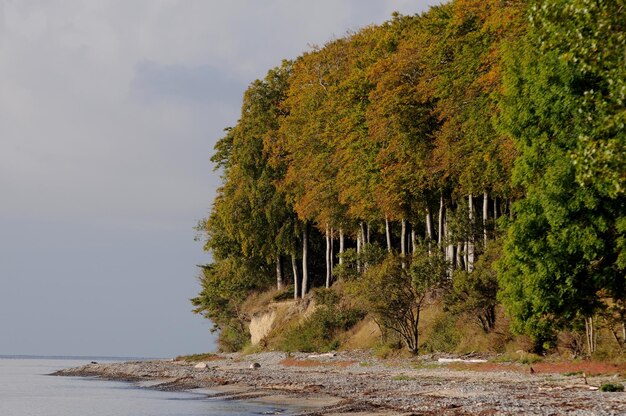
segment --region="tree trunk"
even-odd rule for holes
[[[597,341],[597,337],[595,331],[595,325],[593,317],[586,317],[585,320],[586,334],[588,350],[590,356],[595,353],[596,349]]]
[[[296,258],[295,254],[292,254],[291,257],[292,266],[294,283],[294,299],[297,299],[299,295],[299,280],[297,264]]]
[[[303,229],[303,242],[302,273],[302,285],[301,290],[303,299],[308,290],[308,230],[308,225],[309,224],[305,223]]]
[[[391,234],[390,225],[387,215],[385,218],[385,227],[386,235],[387,251],[390,252],[391,252],[392,249],[391,244]]]
[[[497,220],[498,216],[498,204],[497,197],[494,197],[493,200],[493,215],[494,221]]]
[[[367,240],[366,238],[367,232],[366,234],[365,224],[364,222],[360,222],[361,243],[361,251],[364,256],[365,252],[365,249]],[[366,261],[364,261],[363,264],[363,270],[367,270],[368,265]],[[360,268],[360,263],[358,265]]]
[[[426,213],[426,235],[428,242],[428,250],[429,256],[432,255],[431,248],[431,244],[433,240],[434,236],[433,235],[433,218],[432,213],[429,206],[428,208],[427,206]],[[415,254],[415,238],[413,242],[414,247],[414,251],[413,251]]]
[[[447,272],[448,278],[452,278],[452,271],[454,268],[455,259],[454,246],[451,241],[448,241],[448,244],[445,249],[445,258],[448,263],[448,270]],[[446,217],[443,223],[442,235],[442,241],[449,240],[447,219]]]
[[[340,228],[339,233],[339,245],[340,243],[339,250],[340,255],[339,260],[339,264],[341,265],[343,264],[343,260],[342,256],[344,252],[345,244],[345,240],[343,230],[343,228]]]
[[[364,222],[360,222],[361,241],[363,246],[365,245],[367,241],[366,236],[365,224]]]
[[[280,254],[277,253],[276,258],[276,271],[277,285],[277,289],[279,290],[283,289],[283,275],[281,259]]]
[[[440,198],[440,202],[438,220],[438,243],[439,247],[442,247],[444,230],[444,202],[443,195],[441,195]]]
[[[357,261],[357,265],[356,263],[357,268],[357,272],[361,272],[361,268],[360,255],[362,250],[361,243],[361,235],[359,231],[357,234],[356,241]]]
[[[475,250],[473,230],[474,228],[474,212],[473,195],[470,193],[468,197],[469,216],[470,224],[470,234],[468,244],[468,251],[467,255],[468,259],[467,270],[469,272],[473,271],[474,267],[475,257]]]
[[[328,288],[330,287],[331,269],[331,263],[330,240],[330,235],[329,226],[327,223],[326,226],[325,234],[326,240],[326,283],[325,287]]]
[[[461,269],[465,268],[463,257],[463,244],[464,243],[460,242],[457,244],[456,259],[456,268]]]
[[[488,232],[487,228],[488,214],[488,195],[487,191],[484,191],[483,198],[483,227],[484,247],[486,248],[488,240]]]
[[[426,211],[426,235],[429,240],[433,240],[433,218],[432,213],[430,209],[430,207],[428,207]]]
[[[465,263],[464,268],[466,272],[470,272],[469,267],[469,243],[470,242],[466,241],[463,243],[464,257],[464,261]]]
[[[330,259],[331,279],[334,273],[334,258],[335,254],[334,249],[334,230],[331,226],[330,233]]]
[[[406,228],[406,220],[402,218],[401,223],[401,255],[404,257],[406,254]]]
[[[366,240],[367,244],[370,244],[371,242],[370,237],[371,239],[371,229],[369,221],[367,224],[366,222],[366,227],[367,231],[366,236]]]
[[[416,231],[412,226],[411,229],[411,253],[414,254],[416,253],[417,240]],[[430,240],[429,242],[429,255],[430,253]]]

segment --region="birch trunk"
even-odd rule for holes
[[[339,264],[341,265],[343,264],[343,260],[342,256],[344,252],[345,244],[345,240],[343,230],[344,229],[340,228],[339,233],[339,251],[340,255],[339,260]]]
[[[390,252],[391,252],[392,249],[391,244],[391,235],[390,224],[388,218],[389,217],[385,217],[385,227],[386,235],[387,251]]]
[[[433,240],[433,218],[432,213],[429,206],[428,208],[427,206],[426,213],[426,235],[428,242],[428,252],[429,256],[432,255],[431,249],[431,244]],[[413,233],[413,253],[415,253],[415,239],[414,237],[415,233]]]
[[[276,271],[277,285],[277,289],[280,290],[283,288],[283,275],[281,259],[280,254],[277,254],[276,259]]]
[[[403,270],[406,266],[404,259],[406,254],[406,220],[403,218],[401,222],[401,248],[402,266]]]
[[[589,354],[590,356],[596,352],[597,340],[595,328],[595,323],[593,317],[585,318],[586,334]]]
[[[406,224],[406,220],[402,218],[401,225],[401,255],[404,257],[406,254]]]
[[[334,258],[335,254],[334,249],[334,230],[331,226],[330,233],[330,259],[331,279],[334,273]]]
[[[412,226],[411,233],[411,253],[414,255],[416,252],[417,238],[415,229]],[[429,256],[430,254],[430,240],[429,242]]]
[[[367,240],[366,239],[366,235],[367,235],[365,227],[366,227],[365,223],[364,222],[360,222],[361,243],[361,250],[362,254],[365,254],[365,249]],[[368,265],[366,261],[364,261],[362,266],[364,270],[367,270]]]
[[[469,216],[470,224],[470,234],[468,244],[468,248],[467,259],[468,257],[467,266],[467,271],[469,272],[473,271],[475,259],[475,250],[473,230],[474,228],[474,212],[473,195],[470,193],[468,197]]]
[[[302,285],[301,290],[303,299],[307,292],[308,280],[308,224],[305,223],[303,229],[303,245],[302,270]]]
[[[445,258],[449,265],[447,273],[449,278],[453,277],[452,276],[452,271],[454,267],[455,260],[454,245],[450,243],[445,247]],[[442,236],[441,240],[444,241],[449,239],[449,234],[448,236],[449,231],[446,217],[443,222]]]
[[[292,268],[293,272],[294,286],[294,299],[297,299],[299,295],[299,280],[297,264],[296,258],[295,254],[292,254],[291,257]]]
[[[429,240],[433,240],[433,218],[432,213],[429,207],[428,207],[426,211],[426,235]]]
[[[444,230],[444,204],[443,195],[441,195],[440,198],[440,202],[438,220],[438,243],[439,247],[442,247]]]
[[[464,261],[463,258],[463,244],[464,243],[460,242],[457,244],[456,255],[456,268],[460,269],[464,269],[465,267]]]
[[[370,222],[366,223],[366,227],[367,231],[366,236],[366,240],[367,244],[370,244],[371,231]]]
[[[498,216],[498,204],[497,197],[494,197],[493,200],[493,215],[494,221],[497,220]]]
[[[483,198],[483,227],[484,247],[486,248],[488,240],[488,232],[487,228],[488,214],[488,195],[487,191],[484,191]]]
[[[361,272],[361,268],[360,255],[362,250],[361,249],[361,237],[360,233],[357,233],[356,243],[357,247],[356,249],[357,251],[357,271],[360,272]]]
[[[326,240],[326,283],[325,287],[328,288],[330,287],[331,270],[331,266],[330,239],[330,235],[329,226],[327,223],[326,226],[325,234]]]
[[[363,246],[364,246],[367,241],[366,238],[365,222],[360,222],[361,241]]]

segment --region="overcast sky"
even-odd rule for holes
[[[207,214],[219,179],[208,162],[214,142],[221,137],[222,129],[236,123],[242,94],[247,85],[285,58],[294,58],[313,44],[321,44],[350,30],[387,20],[395,9],[406,15],[424,11],[435,0],[310,0],[0,0],[0,354],[92,355],[162,357],[214,349],[207,321],[192,314],[189,299],[199,291],[196,266],[210,260],[194,237],[193,225]]]

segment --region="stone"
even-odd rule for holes
[[[194,366],[194,368],[199,369],[205,369],[207,368],[207,364],[204,362],[200,362]]]
[[[251,369],[258,369],[262,366],[260,364],[255,362],[256,363],[252,363],[250,366]]]

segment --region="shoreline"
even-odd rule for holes
[[[217,354],[198,368],[194,362],[168,360],[94,364],[57,371],[51,375],[91,377],[135,383],[138,387],[167,391],[175,391],[204,389],[208,398],[255,401],[266,404],[293,406],[306,409],[299,415],[399,415],[418,414],[422,415],[509,414],[542,415],[546,414],[591,415],[626,414],[626,393],[603,393],[597,389],[604,382],[623,383],[624,377],[617,375],[587,376],[583,372],[566,375],[536,364],[536,371],[527,365],[508,363],[474,362],[479,360],[449,360],[441,364],[434,356],[411,359],[379,359],[366,352],[353,351],[319,355],[270,352],[246,355],[238,354]],[[250,368],[256,362],[260,367]]]

